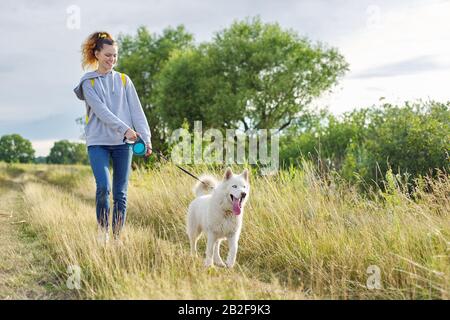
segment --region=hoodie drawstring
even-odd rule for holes
[[[115,92],[114,80],[115,76],[115,72],[113,71],[111,71],[112,85],[112,94],[116,93]],[[100,81],[101,87],[104,95],[106,95],[106,94],[102,81]],[[108,76],[108,74],[107,74],[100,77],[104,78]]]
[[[114,89],[115,75],[114,71],[111,72],[112,78],[112,94],[114,94]]]

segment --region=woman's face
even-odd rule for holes
[[[116,45],[112,45],[104,44],[102,49],[100,50],[102,51],[95,51],[95,55],[97,59],[99,64],[99,68],[101,68],[105,70],[109,70],[113,68],[117,61],[118,53],[117,47]]]

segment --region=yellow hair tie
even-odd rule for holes
[[[102,33],[104,34],[100,34],[99,33],[98,38],[107,38],[107,34]]]

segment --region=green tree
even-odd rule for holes
[[[155,99],[158,113],[171,130],[182,127],[183,123],[192,129],[194,121],[201,121],[209,127],[227,126],[231,118],[225,111],[231,112],[232,110],[225,108],[222,110],[213,110],[212,100],[216,89],[217,83],[211,82],[211,74],[207,62],[207,56],[198,49],[191,49],[183,51],[179,50],[173,53],[170,60],[166,65],[158,77],[158,82],[155,93]]]
[[[180,127],[186,118],[191,127],[194,120],[202,120],[206,122],[203,126],[210,127],[218,124],[224,127],[250,129],[276,128],[281,131],[297,119],[314,98],[332,87],[349,67],[336,49],[328,48],[321,44],[314,45],[291,30],[284,30],[277,24],[263,24],[259,18],[234,22],[230,27],[217,33],[211,43],[205,43],[192,50],[174,54],[161,71],[157,91],[157,102],[164,120],[174,129]]]
[[[158,74],[165,64],[174,50],[189,48],[193,46],[193,35],[187,32],[183,26],[179,26],[175,28],[170,27],[163,30],[162,35],[152,34],[144,27],[142,26],[138,28],[136,36],[122,35],[118,36],[119,50],[120,48],[117,69],[129,75],[133,82],[137,91],[152,133],[152,143],[155,148],[162,149],[166,139],[167,133],[166,126],[155,109],[154,98],[154,88],[156,84]]]
[[[4,161],[8,163],[30,163],[34,161],[35,152],[30,141],[24,138],[18,134],[13,134],[9,135],[5,135],[0,138],[0,161]]]
[[[47,163],[58,164],[88,164],[88,160],[86,148],[85,144],[81,143],[73,143],[66,140],[62,140],[54,143],[54,146],[51,148],[49,156],[47,158]]]

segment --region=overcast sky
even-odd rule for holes
[[[319,106],[328,106],[331,111],[337,114],[357,108],[377,104],[380,97],[385,97],[385,101],[396,103],[417,99],[432,99],[440,101],[450,101],[450,1],[417,0],[375,1],[309,1],[201,0],[182,1],[178,0],[125,1],[119,0],[95,1],[45,1],[1,0],[0,5],[0,38],[3,42],[0,53],[0,135],[18,133],[32,142],[37,154],[46,156],[55,141],[63,139],[78,141],[81,132],[74,120],[85,113],[84,103],[75,98],[73,90],[83,73],[80,64],[80,45],[90,32],[106,29],[116,37],[119,33],[134,34],[139,26],[144,25],[153,33],[160,33],[165,27],[183,24],[189,32],[193,33],[197,42],[209,41],[215,32],[227,27],[235,20],[259,15],[264,22],[277,22],[284,28],[291,28],[315,42],[319,41],[338,48],[350,65],[350,71],[331,92],[315,102]],[[80,28],[70,24],[73,13],[70,8],[75,5],[80,11]]]

